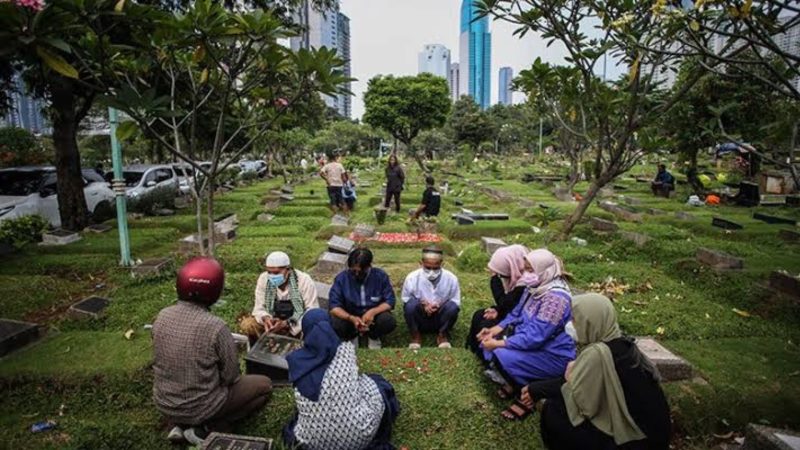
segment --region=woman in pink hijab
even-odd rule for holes
[[[490,279],[490,287],[495,305],[489,308],[477,310],[473,316],[470,331],[467,336],[466,346],[482,359],[483,353],[476,336],[483,328],[491,328],[499,323],[508,313],[512,311],[519,301],[526,287],[532,281],[529,274],[525,276],[526,257],[530,251],[527,247],[520,245],[513,245],[499,248],[492,256],[487,267],[492,275]]]

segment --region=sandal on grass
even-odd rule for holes
[[[501,417],[507,420],[512,421],[524,420],[526,418],[532,413],[532,409],[530,408],[519,400],[515,400],[507,409],[501,412]]]
[[[513,388],[510,385],[506,384],[499,389],[498,388],[497,394],[500,399],[506,400],[512,398],[514,394]]]

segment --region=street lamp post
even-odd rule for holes
[[[113,108],[109,108],[109,114],[110,134],[112,150],[112,161],[114,177],[112,181],[112,187],[115,194],[116,202],[117,219],[120,244],[120,265],[124,267],[129,267],[133,265],[130,249],[130,242],[127,218],[126,195],[126,185],[123,175],[121,147],[116,135],[118,123],[118,114],[117,110]]]

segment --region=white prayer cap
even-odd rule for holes
[[[269,254],[266,259],[266,267],[288,267],[291,265],[290,258],[287,254],[283,252],[277,251]]]

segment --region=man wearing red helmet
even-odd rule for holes
[[[174,441],[188,440],[192,445],[199,445],[210,430],[227,431],[232,423],[242,419],[265,404],[272,390],[271,380],[266,376],[250,375],[241,376],[236,346],[230,331],[223,320],[211,313],[209,309],[220,297],[224,284],[224,272],[219,263],[212,258],[197,258],[190,261],[179,270],[176,286],[179,300],[176,304],[163,309],[153,325],[152,334],[154,345],[154,401],[158,410],[175,426],[167,438]]]

